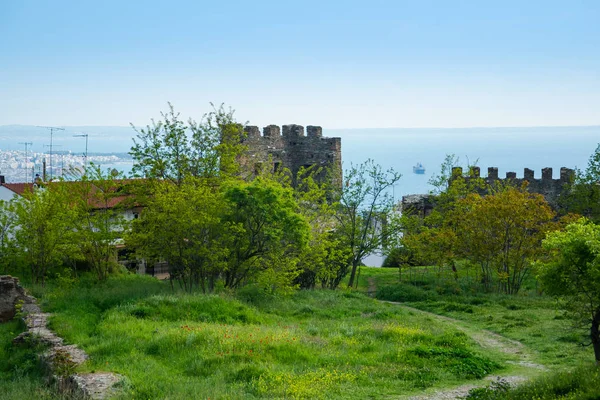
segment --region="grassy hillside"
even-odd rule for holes
[[[92,359],[81,368],[88,371],[113,371],[127,376],[125,398],[374,398],[418,392],[428,387],[450,385],[479,378],[508,366],[509,356],[500,352],[485,351],[463,332],[437,319],[374,300],[358,293],[338,291],[301,291],[287,297],[269,296],[251,288],[240,291],[237,296],[172,294],[167,285],[147,277],[127,276],[111,279],[103,285],[79,283],[75,286],[50,288],[39,292],[46,310],[55,313],[51,323],[54,329],[69,342],[81,345],[90,355]]]
[[[580,345],[586,342],[588,333],[585,329],[575,329],[553,298],[537,294],[534,290],[523,290],[520,295],[509,295],[474,293],[460,280],[449,279],[443,280],[436,273],[436,269],[430,268],[428,272],[420,271],[415,272],[411,284],[407,283],[408,277],[404,277],[404,283],[399,283],[398,271],[394,269],[363,268],[361,272],[361,290],[365,292],[371,290],[378,299],[401,302],[416,308],[467,322],[478,328],[492,331],[512,339],[519,341],[535,352],[535,360],[551,369],[558,369],[578,366],[593,360],[593,349]]]
[[[582,345],[589,342],[587,328],[574,326],[556,301],[539,293],[533,279],[529,279],[519,296],[477,293],[468,278],[459,274],[456,280],[454,275],[446,276],[434,267],[416,267],[409,273],[405,271],[401,282],[397,269],[363,268],[361,272],[360,290],[382,300],[400,302],[406,306],[437,315],[441,318],[467,324],[471,333],[470,337],[477,337],[478,332],[492,332],[517,341],[523,345],[519,352],[528,352],[527,362],[521,363],[532,367],[543,366],[547,369],[534,379],[510,390],[504,381],[495,382],[490,388],[473,389],[468,400],[488,400],[531,399],[546,400],[559,399],[600,399],[600,389],[597,382],[600,371],[593,363],[593,351],[591,347]]]
[[[212,295],[173,293],[168,285],[149,277],[130,275],[111,278],[107,283],[58,281],[44,289],[34,288],[45,310],[54,313],[51,326],[70,343],[77,343],[90,354],[91,358],[80,371],[113,371],[126,376],[123,398],[212,398],[374,398],[405,396],[476,381],[490,374],[533,376],[547,373],[533,365],[541,364],[558,371],[591,361],[591,350],[578,345],[582,335],[573,330],[552,301],[542,296],[506,296],[473,294],[452,283],[439,284],[438,278],[424,273],[410,285],[399,284],[396,270],[362,268],[359,290],[376,293],[382,299],[402,302],[418,309],[377,301],[361,293],[346,291],[302,291],[286,296],[268,295],[255,288],[244,288],[234,296],[226,293]],[[56,398],[51,389],[46,388],[35,358],[35,350],[24,347],[14,348],[9,341],[23,329],[18,321],[0,325],[0,389],[6,398]],[[487,330],[521,341],[517,346]],[[496,398],[487,393],[479,393],[477,398]],[[570,383],[568,376],[553,381]]]

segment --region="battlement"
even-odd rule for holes
[[[304,126],[293,124],[288,125],[283,125],[281,129],[278,125],[269,125],[263,128],[263,132],[261,137],[259,126],[246,126],[244,129],[246,136],[245,140],[249,140],[262,138],[269,139],[288,138],[286,139],[306,138],[318,139],[322,138],[322,127],[310,125],[306,127],[306,136]]]
[[[569,183],[574,179],[575,173],[573,169],[562,167],[558,179],[553,178],[553,168],[543,168],[541,171],[541,179],[535,178],[535,174],[534,170],[524,167],[523,178],[518,178],[516,172],[506,172],[506,178],[498,178],[498,167],[489,167],[487,177],[483,178],[479,175],[481,174],[480,167],[471,167],[468,176],[463,176],[463,170],[459,166],[452,169],[452,180],[462,176],[467,180],[481,178],[485,180],[486,184],[492,186],[494,183],[507,181],[517,186],[527,183],[527,190],[531,193],[541,194],[552,207],[559,208],[559,199],[565,189],[565,185]],[[402,197],[402,207],[403,211],[422,216],[428,215],[435,207],[435,196],[429,195],[410,195]],[[487,190],[481,190],[479,194],[485,194]]]
[[[498,167],[489,167],[486,181],[489,183],[496,180],[503,180],[508,179],[518,181],[528,181],[530,185],[535,183],[540,184],[560,184],[562,185],[571,182],[574,177],[575,171],[569,168],[563,167],[560,170],[560,174],[558,179],[553,179],[553,169],[548,167],[541,170],[541,179],[536,179],[534,170],[524,167],[523,178],[517,178],[517,172],[506,172],[506,178],[500,179],[498,175]],[[480,178],[480,167],[471,167],[469,175],[467,178]],[[454,167],[452,170],[452,177],[463,176],[463,171],[461,167]]]
[[[254,175],[265,168],[271,168],[275,171],[286,167],[295,176],[300,169],[316,165],[339,171],[339,176],[332,178],[341,181],[341,138],[337,137],[329,138],[323,136],[323,127],[310,125],[306,127],[306,133],[304,126],[293,124],[280,126],[274,125],[269,125],[263,128],[262,135],[258,126],[246,126],[244,130],[246,135],[241,142],[247,147],[246,153],[239,159],[243,170],[249,175]],[[272,166],[266,164],[272,162]]]

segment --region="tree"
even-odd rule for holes
[[[54,182],[49,184],[44,188],[35,189],[31,192],[26,192],[11,203],[11,210],[15,216],[15,223],[17,227],[14,232],[16,250],[25,260],[29,266],[33,283],[43,283],[50,268],[60,265],[66,259],[78,253],[77,243],[74,239],[74,225],[75,211],[69,201],[69,191],[66,182]]]
[[[473,194],[462,200],[452,214],[450,224],[455,226],[455,235],[454,248],[456,253],[482,266],[482,274],[487,283],[491,274],[490,267],[496,277],[499,291],[509,294],[516,294],[530,270],[531,263],[542,255],[541,242],[547,232],[556,226],[552,223],[555,214],[541,195],[528,193],[525,188],[508,187],[495,194],[483,196]]]
[[[446,154],[443,162],[440,167],[440,173],[432,176],[428,182],[435,189],[431,193],[438,195],[447,192],[452,180],[452,173],[454,169],[460,165],[460,159],[454,154]]]
[[[440,265],[449,264],[456,268],[454,263],[455,259],[465,259],[481,268],[481,281],[486,289],[491,289],[493,284],[497,284],[497,290],[509,294],[516,294],[520,289],[524,279],[529,273],[532,262],[542,256],[541,242],[547,232],[558,227],[553,221],[555,214],[541,195],[528,193],[526,189],[507,186],[486,195],[472,193],[454,202],[453,206],[444,214],[439,225],[421,228],[420,232],[404,238],[404,243],[410,248],[418,252],[421,258],[435,261]]]
[[[221,222],[230,234],[231,239],[227,245],[230,250],[224,275],[225,287],[236,288],[253,278],[260,280],[264,284],[280,287],[289,285],[298,273],[297,266],[299,254],[306,245],[309,233],[308,225],[300,213],[291,188],[287,188],[272,180],[266,180],[259,177],[250,183],[236,182],[225,189],[224,196],[227,207]],[[277,278],[265,281],[265,277]]]
[[[75,231],[75,236],[82,256],[100,280],[105,280],[108,276],[109,272],[117,268],[116,255],[116,244],[122,238],[123,232],[128,226],[123,214],[123,203],[127,201],[128,195],[121,175],[113,172],[103,172],[99,166],[92,164],[87,167],[84,175],[78,182],[69,182],[69,187],[72,187],[71,197],[76,215],[73,227]]]
[[[565,212],[573,212],[587,217],[596,223],[600,223],[600,143],[595,151],[590,157],[588,161],[588,165],[585,171],[576,170],[575,179],[564,192],[564,195],[559,198],[561,205]]]
[[[323,288],[335,289],[348,272],[350,255],[348,248],[344,246],[339,234],[336,230],[335,207],[331,203],[329,198],[333,191],[331,179],[322,179],[323,176],[332,175],[331,171],[324,171],[322,167],[313,166],[308,168],[301,168],[295,180],[296,184],[294,192],[302,214],[310,227],[309,244],[300,254],[299,265],[301,271],[296,280],[300,287],[306,289],[313,289],[319,282]],[[284,177],[288,174],[284,172]]]
[[[540,265],[539,274],[543,286],[548,294],[561,298],[575,320],[589,328],[591,342],[594,350],[596,364],[600,365],[600,226],[596,225],[585,219],[581,219],[576,222],[568,225],[565,230],[550,233],[544,243],[544,248],[552,252],[553,258],[551,262]]]
[[[393,223],[392,214],[394,203],[389,190],[401,178],[401,174],[397,173],[392,169],[385,171],[371,160],[367,160],[365,163],[351,167],[347,174],[345,183],[341,189],[336,207],[335,217],[338,223],[338,234],[350,254],[349,263],[350,270],[349,287],[354,286],[358,267],[364,258],[368,255],[387,246],[388,241],[393,240],[398,231],[397,225]]]
[[[4,270],[10,259],[9,253],[12,247],[10,244],[11,232],[14,227],[14,215],[10,208],[10,203],[6,201],[0,200],[0,271]]]
[[[157,122],[152,119],[152,124],[140,129],[133,127],[137,134],[130,152],[134,160],[133,173],[140,177],[168,180],[180,186],[187,176],[202,178],[228,177],[237,175],[237,168],[236,157],[244,150],[240,140],[244,135],[243,126],[235,121],[233,109],[226,109],[223,104],[217,108],[212,105],[213,110],[203,116],[201,121],[197,122],[190,118],[186,124],[174,110],[173,106],[169,102],[169,112],[161,113],[162,119]]]
[[[204,293],[212,291],[218,278],[225,268],[225,260],[229,253],[227,231],[220,222],[224,211],[224,200],[221,192],[212,188],[199,178],[187,178],[179,187],[170,182],[163,182],[156,186],[155,194],[148,201],[147,207],[137,220],[133,221],[131,232],[126,236],[126,243],[133,248],[140,257],[152,261],[162,260],[168,262],[171,281],[177,280],[185,290],[191,292],[194,287],[200,287]]]

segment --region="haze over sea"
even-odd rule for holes
[[[386,168],[393,168],[404,175],[393,191],[397,199],[406,194],[426,193],[432,188],[427,184],[432,175],[437,174],[446,154],[456,154],[463,165],[476,162],[481,168],[482,177],[487,174],[487,167],[498,166],[500,178],[508,171],[515,171],[518,177],[522,177],[524,168],[534,169],[536,178],[541,177],[541,168],[552,167],[554,176],[558,179],[560,167],[584,169],[590,156],[600,141],[600,126],[584,127],[467,128],[447,129],[443,128],[333,129],[323,128],[324,137],[342,137],[342,155],[344,170],[369,158]],[[89,132],[89,151],[95,153],[125,153],[130,149],[134,132],[129,127],[68,127],[64,134],[58,133],[54,135],[54,144],[60,146],[60,150],[70,150],[74,152],[84,152],[84,141],[72,137],[73,132]],[[34,142],[33,151],[41,152],[49,138],[47,132],[33,127],[17,126],[0,126],[0,150],[18,150],[22,147],[18,143],[28,139]],[[413,174],[412,168],[419,161],[427,169],[424,175]],[[125,163],[103,166],[129,172],[132,165]]]
[[[564,167],[585,169],[590,156],[600,141],[600,126],[588,127],[535,127],[519,128],[389,129],[324,130],[324,135],[341,136],[344,167],[371,158],[384,167],[392,167],[404,175],[394,191],[397,199],[406,194],[427,193],[431,188],[427,183],[432,175],[439,174],[440,168],[446,154],[454,154],[459,157],[463,166],[477,161],[476,165],[480,166],[482,176],[486,176],[488,167],[499,167],[499,177],[504,177],[506,172],[515,171],[518,177],[522,177],[524,168],[534,169],[536,178],[541,178],[541,169],[545,167],[553,167],[553,176],[558,179],[560,167]],[[426,169],[426,173],[422,175],[413,174],[412,167],[420,161]]]

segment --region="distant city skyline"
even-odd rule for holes
[[[596,1],[436,1],[302,2],[258,1],[254,2],[128,1],[109,0],[100,2],[25,0],[0,4],[0,125],[110,126],[147,125],[172,103],[184,118],[199,118],[210,109],[209,101],[234,107],[238,121],[255,125],[282,124],[320,125],[328,129],[367,128],[581,126],[600,125],[600,2]]]

